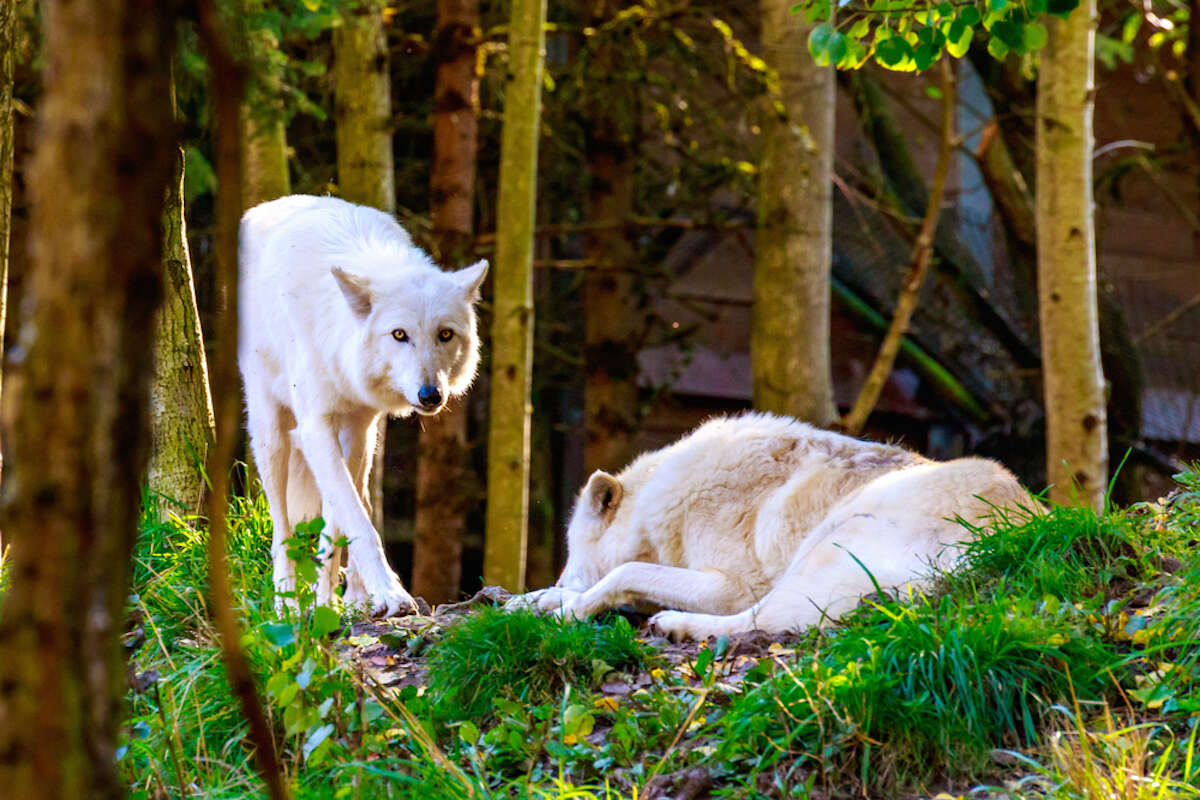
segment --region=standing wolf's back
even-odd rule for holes
[[[292,195],[258,205],[246,212],[241,221],[239,259],[243,284],[249,278],[272,278],[284,283],[309,284],[314,279],[326,277],[332,260],[345,253],[375,250],[402,251],[412,247],[411,238],[390,215],[372,208],[352,204],[337,198],[305,195]],[[280,274],[266,276],[267,271]]]

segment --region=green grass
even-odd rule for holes
[[[647,668],[652,650],[635,639],[635,632],[626,619],[617,616],[611,625],[592,621],[562,620],[528,611],[512,613],[496,608],[483,608],[449,630],[444,638],[432,647],[428,661],[434,718],[439,721],[488,719],[497,698],[533,706],[554,702],[568,685],[578,692],[587,692],[612,670]]]
[[[752,669],[740,684],[729,683],[736,661],[723,643],[688,660],[688,669],[674,670],[657,659],[623,619],[577,623],[483,608],[441,633],[428,634],[428,687],[394,691],[373,685],[334,652],[338,616],[301,597],[302,610],[276,617],[271,590],[268,516],[263,501],[234,500],[231,509],[231,559],[246,632],[243,642],[259,680],[289,777],[299,798],[631,798],[651,784],[702,765],[720,797],[888,796],[984,783],[1008,786],[1009,796],[1091,797],[1096,787],[1125,786],[1114,797],[1184,797],[1200,775],[1195,733],[1200,711],[1200,478],[1188,472],[1180,495],[1169,505],[1146,504],[1100,516],[1070,508],[1000,523],[964,549],[962,569],[942,577],[928,597],[867,602],[827,631],[811,631]],[[134,658],[145,689],[128,694],[129,723],[120,766],[133,796],[247,797],[260,792],[240,715],[225,680],[206,615],[206,535],[198,521],[144,519],[132,603],[146,638]],[[599,682],[628,680],[661,663],[619,696],[599,697]],[[993,750],[1011,751],[1017,765],[997,767]]]

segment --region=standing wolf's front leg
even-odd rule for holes
[[[721,614],[743,609],[755,599],[748,587],[717,570],[693,570],[643,562],[627,562],[617,567],[589,589],[575,597],[566,597],[556,613],[584,618],[603,610],[627,603],[643,601],[665,608]]]
[[[305,418],[300,421],[297,432],[307,461],[335,529],[343,533],[349,541],[349,555],[369,595],[372,613],[388,616],[417,612],[415,603],[386,562],[380,538],[374,528],[342,455],[334,422],[327,414]]]

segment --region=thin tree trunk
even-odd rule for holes
[[[11,234],[11,226],[14,131],[13,100],[16,2],[6,2],[0,9],[0,381],[3,376],[3,341],[6,327],[9,249]],[[3,469],[3,445],[0,443],[0,475]],[[0,540],[0,559],[4,558],[3,544]]]
[[[622,54],[612,31],[595,39],[587,86],[592,95],[587,103],[590,117],[586,132],[588,175],[588,221],[611,221],[615,224],[593,229],[586,236],[588,259],[607,268],[586,271],[583,282],[583,301],[585,321],[584,466],[588,472],[596,469],[619,470],[632,459],[638,412],[637,357],[640,318],[635,291],[636,254],[627,225],[634,212],[634,150],[637,100],[632,86],[620,75]],[[589,25],[598,28],[611,21],[623,5],[615,0],[589,0]]]
[[[243,106],[241,127],[243,144],[242,206],[244,210],[291,193],[287,156],[286,129],[281,116],[273,116],[259,106]]]
[[[479,29],[478,0],[439,0],[433,53],[437,64],[434,93],[434,151],[431,181],[431,211],[435,257],[442,266],[459,266],[472,256],[479,78],[476,69]],[[412,591],[433,604],[457,600],[461,578],[462,544],[466,529],[466,514],[474,498],[466,493],[476,482],[469,479],[467,442],[468,436],[466,402],[456,398],[437,416],[424,419],[418,438],[415,530]]]
[[[1086,0],[1065,20],[1055,18],[1048,20],[1049,43],[1043,52],[1038,78],[1036,154],[1037,168],[1036,195],[1039,307],[1047,431],[1047,473],[1053,501],[1103,508],[1108,466],[1105,396],[1099,337],[1092,179],[1095,13],[1095,0]]]
[[[203,468],[214,437],[212,401],[209,388],[207,363],[196,301],[184,219],[183,192],[183,159],[179,153],[163,217],[165,298],[158,317],[155,341],[155,377],[151,396],[152,444],[148,475],[149,488],[157,497],[159,514],[164,517],[170,510],[198,512],[205,484]]]
[[[488,454],[488,493],[484,570],[484,583],[501,585],[514,592],[523,590],[528,529],[532,344],[534,321],[532,281],[538,139],[541,98],[546,0],[514,0],[509,31],[509,79],[506,83],[504,128],[502,133],[495,266],[492,342],[492,376]]]
[[[770,95],[762,123],[763,153],[758,175],[758,215],[751,346],[754,406],[760,409],[791,415],[821,427],[828,427],[838,417],[834,403],[830,351],[833,155],[835,68],[816,66],[805,45],[808,31],[801,14],[792,14],[790,0],[761,0],[764,59],[779,77],[779,93]]]
[[[23,321],[19,421],[11,438],[11,494],[5,509],[12,553],[11,583],[0,622],[0,787],[7,798],[119,798],[125,793],[116,769],[116,745],[125,688],[125,663],[120,643],[149,437],[148,405],[155,315],[162,296],[162,204],[170,179],[174,124],[168,98],[177,9],[173,3],[120,0],[46,0],[43,17],[47,63],[36,154],[29,173],[32,204],[28,316]]]
[[[218,294],[224,301],[218,309],[212,377],[216,434],[208,465],[212,488],[209,549],[209,603],[219,637],[226,677],[248,723],[256,761],[272,800],[287,800],[290,794],[284,780],[272,734],[245,653],[240,649],[241,631],[234,606],[227,561],[227,520],[230,474],[240,421],[240,395],[237,371],[238,306],[237,255],[243,192],[242,124],[240,118],[245,83],[242,71],[232,55],[215,0],[195,0],[201,36],[212,71],[210,94],[214,99],[216,166],[218,189],[216,201],[216,279]]]
[[[341,196],[348,201],[394,213],[396,208],[392,143],[389,67],[381,4],[372,0],[363,0],[345,12],[342,25],[334,29],[334,74],[336,101],[336,133],[339,188]],[[383,529],[383,501],[384,447],[387,419],[386,415],[379,420],[369,489],[373,521],[377,529]]]
[[[956,145],[955,126],[956,100],[956,85],[953,65],[947,57],[940,61],[942,76],[942,120],[941,141],[936,169],[925,215],[914,246],[908,273],[897,301],[893,317],[871,369],[850,411],[841,422],[843,430],[854,437],[861,434],[891,372],[902,341],[918,303],[921,288],[933,255],[934,236],[940,216],[951,158]]]

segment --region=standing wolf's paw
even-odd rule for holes
[[[419,613],[416,602],[403,587],[399,580],[390,569],[386,569],[382,579],[367,580],[366,575],[360,572],[360,576],[363,580],[363,587],[366,591],[366,607],[370,615],[376,617],[388,617],[413,615]]]

